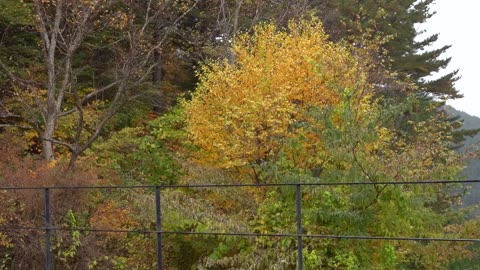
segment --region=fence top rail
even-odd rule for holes
[[[255,183],[247,184],[249,183],[226,184],[186,184],[164,185],[129,185],[107,186],[35,186],[27,187],[5,186],[0,186],[0,190],[29,190],[60,189],[141,189],[158,188],[162,189],[179,188],[218,188],[241,187],[277,187],[300,186],[350,186],[373,185],[415,185],[438,184],[450,184],[473,183],[480,183],[480,180],[475,180],[436,180],[414,181],[399,181],[393,182],[389,181],[383,182],[326,182],[318,183],[320,182],[310,183]]]

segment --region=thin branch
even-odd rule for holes
[[[114,81],[116,82],[111,83],[108,85],[99,89],[93,91],[86,95],[80,102],[81,105],[83,106],[91,100],[104,92],[110,89],[119,83],[119,81]],[[63,117],[69,115],[73,113],[78,110],[75,108],[64,112],[58,113],[58,118]]]
[[[63,73],[64,78],[63,79],[62,84],[58,92],[58,95],[55,104],[55,110],[57,113],[61,111],[61,107],[64,101],[64,98],[66,90],[71,82],[70,78],[71,70],[71,56],[69,55],[68,54],[65,60],[65,69]]]
[[[250,24],[248,32],[250,32],[257,23],[260,18],[261,12],[261,5],[262,1],[257,1],[256,5],[255,14]]]
[[[47,33],[46,22],[45,14],[41,7],[40,0],[34,0],[34,4],[36,12],[38,16],[38,24],[40,28],[40,34],[42,38],[43,41],[44,51],[47,51],[47,49],[50,45],[50,41]]]
[[[4,45],[3,44],[3,42],[8,31],[11,25],[11,23],[7,23],[9,24],[5,27],[5,29],[2,34],[0,40],[0,46]]]
[[[147,6],[145,17],[145,21],[140,31],[141,32],[143,33],[148,25],[150,23],[151,19],[149,16],[151,8],[151,4],[152,2],[153,1],[149,0]]]
[[[376,195],[374,199],[367,205],[362,209],[365,210],[366,210],[372,206],[379,201],[378,200],[378,199],[383,191],[385,190],[388,185],[383,185],[382,188],[378,189],[378,185],[374,184],[374,188],[376,192]]]
[[[22,86],[29,89],[32,88],[32,85],[35,85],[35,82],[30,80],[25,80],[18,77],[10,71],[6,65],[0,60],[0,68],[4,70],[7,75],[13,82],[17,83]]]
[[[34,128],[30,126],[19,125],[15,124],[0,124],[0,128],[17,128],[25,130],[30,130]]]
[[[359,160],[356,153],[356,149],[359,143],[358,140],[353,147],[352,149],[352,153],[354,158],[354,160],[359,167],[362,172],[367,178],[370,182],[374,183],[375,182],[372,177],[371,177],[369,172],[365,169]]]
[[[22,116],[21,115],[17,115],[12,113],[8,111],[5,111],[5,113],[0,113],[0,118],[22,118]]]
[[[365,210],[375,204],[383,191],[384,191],[387,186],[388,185],[383,185],[381,188],[379,185],[375,184],[376,181],[372,178],[370,174],[364,167],[359,160],[356,153],[356,149],[359,143],[357,140],[352,150],[353,155],[355,163],[357,164],[362,172],[367,178],[370,182],[374,183],[373,186],[376,193],[375,197],[369,204],[364,207],[364,211]]]
[[[189,13],[194,9],[199,2],[201,0],[195,0],[194,4],[182,14],[176,18],[176,19],[173,23],[172,25],[174,26],[178,24],[178,22],[182,19]]]
[[[76,89],[74,92],[74,97],[75,107],[78,112],[78,119],[77,124],[75,137],[74,139],[75,149],[78,150],[80,144],[81,136],[82,133],[84,128],[84,113],[82,104],[78,96],[78,92]],[[74,156],[77,153],[73,153]],[[73,166],[73,165],[74,164],[70,165]]]
[[[97,125],[95,131],[90,137],[84,145],[76,149],[77,153],[81,153],[87,149],[98,137],[106,124],[118,111],[121,96],[122,96],[125,91],[125,87],[124,82],[122,82],[119,87],[119,89],[116,94],[109,108],[103,118]]]

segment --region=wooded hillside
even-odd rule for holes
[[[162,188],[162,227],[164,231],[197,232],[248,232],[262,234],[290,234],[296,231],[295,190],[285,187],[262,186],[258,184],[365,182],[369,185],[338,185],[304,188],[300,193],[304,234],[395,237],[391,240],[353,240],[305,237],[303,255],[305,269],[464,269],[478,264],[480,248],[472,242],[428,241],[401,241],[397,237],[480,239],[480,218],[472,218],[475,206],[461,207],[462,200],[471,205],[463,186],[448,183],[429,185],[403,183],[433,180],[458,181],[471,159],[479,158],[476,151],[463,151],[476,131],[461,130],[462,122],[444,109],[445,101],[462,97],[455,87],[458,70],[432,81],[427,78],[446,67],[451,60],[442,56],[449,44],[437,44],[438,34],[417,41],[417,25],[433,16],[429,9],[434,0],[320,0],[171,0],[0,0],[0,187],[232,184],[247,184],[251,186],[232,189]],[[155,269],[155,236],[125,231],[156,231],[154,189],[139,189],[51,190],[51,226],[65,229],[51,232],[52,266],[57,269]],[[163,269],[295,269],[297,264],[297,242],[292,238],[164,234]],[[43,264],[45,241],[38,230],[0,230],[0,269],[33,269]],[[45,225],[42,194],[33,190],[1,190],[0,195],[0,228],[10,226],[34,228]],[[115,233],[84,232],[77,228],[114,229]],[[463,126],[473,127],[469,118],[465,116]],[[431,44],[445,45],[435,50],[428,49]]]

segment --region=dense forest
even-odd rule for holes
[[[438,33],[419,40],[418,25],[435,15],[430,10],[432,0],[0,0],[0,187],[185,185],[204,184],[253,184],[249,187],[220,189],[176,188],[162,189],[162,226],[165,231],[200,232],[242,232],[280,234],[296,233],[295,189],[258,185],[290,183],[343,183],[364,182],[370,185],[337,185],[303,188],[301,193],[303,228],[304,234],[479,239],[478,189],[451,183],[431,185],[386,185],[381,182],[454,181],[477,176],[465,170],[480,155],[474,143],[480,124],[444,105],[447,100],[463,97],[455,87],[458,70],[432,80],[428,78],[447,67],[451,59],[442,57],[449,45],[435,49]],[[51,226],[65,228],[51,233],[52,269],[155,269],[155,235],[122,232],[126,230],[155,230],[155,190],[139,189],[51,190]],[[476,269],[480,260],[480,246],[473,242],[329,239],[305,238],[303,256],[305,269]],[[163,245],[163,269],[297,269],[297,243],[294,238],[164,234]],[[0,230],[0,269],[37,269],[43,267],[45,242],[42,230]],[[42,190],[5,190],[0,191],[0,226],[39,227],[44,225]],[[75,228],[116,229],[115,234],[84,231]]]

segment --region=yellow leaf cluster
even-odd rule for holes
[[[279,31],[273,24],[266,24],[256,27],[253,35],[243,34],[234,41],[234,63],[224,62],[211,64],[203,67],[200,73],[200,83],[191,100],[184,103],[187,130],[194,145],[201,149],[202,156],[198,158],[207,163],[226,168],[261,162],[275,157],[280,150],[283,139],[299,134],[293,123],[309,121],[308,110],[313,107],[321,107],[336,106],[340,101],[345,89],[365,89],[365,76],[353,55],[341,45],[328,41],[328,36],[324,33],[321,23],[302,21],[290,23],[287,31]]]

